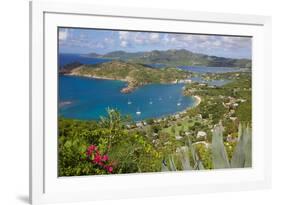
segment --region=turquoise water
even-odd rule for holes
[[[156,118],[176,113],[194,105],[194,98],[182,95],[182,90],[183,84],[153,84],[144,86],[139,88],[133,92],[128,94],[124,94],[119,91],[126,86],[126,82],[107,80],[102,80],[70,76],[59,76],[59,115],[68,118],[72,118],[84,120],[98,119],[102,116],[106,116],[106,108],[113,108],[118,109],[123,115],[129,115],[135,120],[141,120],[149,118]],[[77,54],[58,54],[59,66],[61,67],[69,63],[78,62],[85,64],[95,64],[110,61],[110,59],[101,59],[91,58]],[[180,66],[181,69],[199,73],[211,72],[216,73],[229,72],[238,71],[234,68],[225,68]],[[215,85],[220,86],[226,83],[228,81],[223,80],[221,81],[212,81],[206,82],[210,85]],[[151,65],[156,69],[165,65],[163,64],[155,64]],[[199,77],[191,80],[198,82],[205,82]],[[136,112],[140,112],[139,116]]]
[[[182,96],[182,90],[183,84],[152,84],[140,87],[133,92],[128,94],[121,93],[120,91],[126,84],[125,82],[110,80],[104,80],[81,77],[69,76],[59,76],[59,115],[68,118],[72,118],[84,120],[98,119],[102,116],[106,116],[106,108],[114,108],[120,111],[124,115],[130,115],[135,121],[151,118],[156,118],[169,115],[183,110],[194,105],[195,102],[193,97],[187,96]],[[138,116],[137,112],[141,112]]]

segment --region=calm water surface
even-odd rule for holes
[[[123,82],[111,80],[103,80],[71,76],[59,76],[59,115],[67,118],[71,118],[87,120],[92,119],[99,119],[100,116],[106,116],[106,108],[114,108],[120,111],[124,115],[130,115],[135,120],[141,120],[149,118],[155,118],[164,116],[178,112],[194,105],[195,101],[193,97],[182,95],[182,90],[183,84],[152,84],[141,87],[129,94],[124,94],[119,91],[127,84]]]
[[[121,93],[120,90],[127,85],[125,82],[109,80],[103,80],[71,76],[59,76],[59,115],[68,118],[82,119],[83,120],[98,119],[102,116],[106,116],[106,108],[113,108],[118,109],[123,115],[129,115],[135,120],[141,120],[149,118],[155,118],[169,115],[183,110],[194,105],[195,101],[193,97],[182,95],[183,84],[152,84],[140,87],[132,93],[126,94]],[[109,59],[102,59],[90,58],[84,55],[74,54],[59,54],[59,63],[60,67],[70,63],[77,62],[85,64],[94,64],[112,61]],[[190,71],[200,73],[210,72],[217,73],[239,71],[235,68],[225,68],[181,66],[179,68]],[[228,81],[222,80],[220,81],[208,81],[208,85],[215,85],[220,86],[226,83]],[[156,68],[162,67],[164,64],[153,64],[152,66]],[[191,80],[204,83],[199,77]]]

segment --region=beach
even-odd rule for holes
[[[197,106],[201,103],[201,97],[197,96],[199,95],[194,95],[196,96],[192,96],[195,98],[196,102],[194,106],[196,107]]]

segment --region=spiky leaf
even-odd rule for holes
[[[216,125],[213,132],[212,145],[212,157],[213,161],[214,169],[229,168],[230,166],[226,150],[223,143],[223,128],[221,124],[217,125]]]
[[[169,156],[169,160],[170,170],[173,171],[177,171],[176,165],[175,165],[173,156]]]
[[[183,170],[191,170],[193,169],[190,164],[189,154],[189,150],[187,146],[186,145],[186,150],[180,152],[179,155],[180,160],[182,165]]]
[[[249,127],[245,128],[245,126],[239,126],[239,133],[242,133],[238,139],[239,139],[235,148],[233,156],[231,162],[231,167],[234,168],[241,168],[246,167],[246,163],[248,168],[250,165],[251,167],[251,157],[252,153],[251,148],[251,134],[250,129]],[[247,164],[246,162],[247,160]]]
[[[161,171],[164,172],[165,172],[169,171],[168,167],[163,163],[162,162],[162,167]]]

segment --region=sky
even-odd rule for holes
[[[251,37],[223,36],[213,35],[183,34],[169,33],[147,32],[122,31],[114,30],[83,29],[80,28],[59,28],[58,41],[59,39],[59,53],[71,53],[82,54],[93,53],[103,54],[114,51],[120,50],[130,52],[177,49],[185,49],[193,52],[216,56],[231,58],[246,58],[251,59],[252,42]]]

